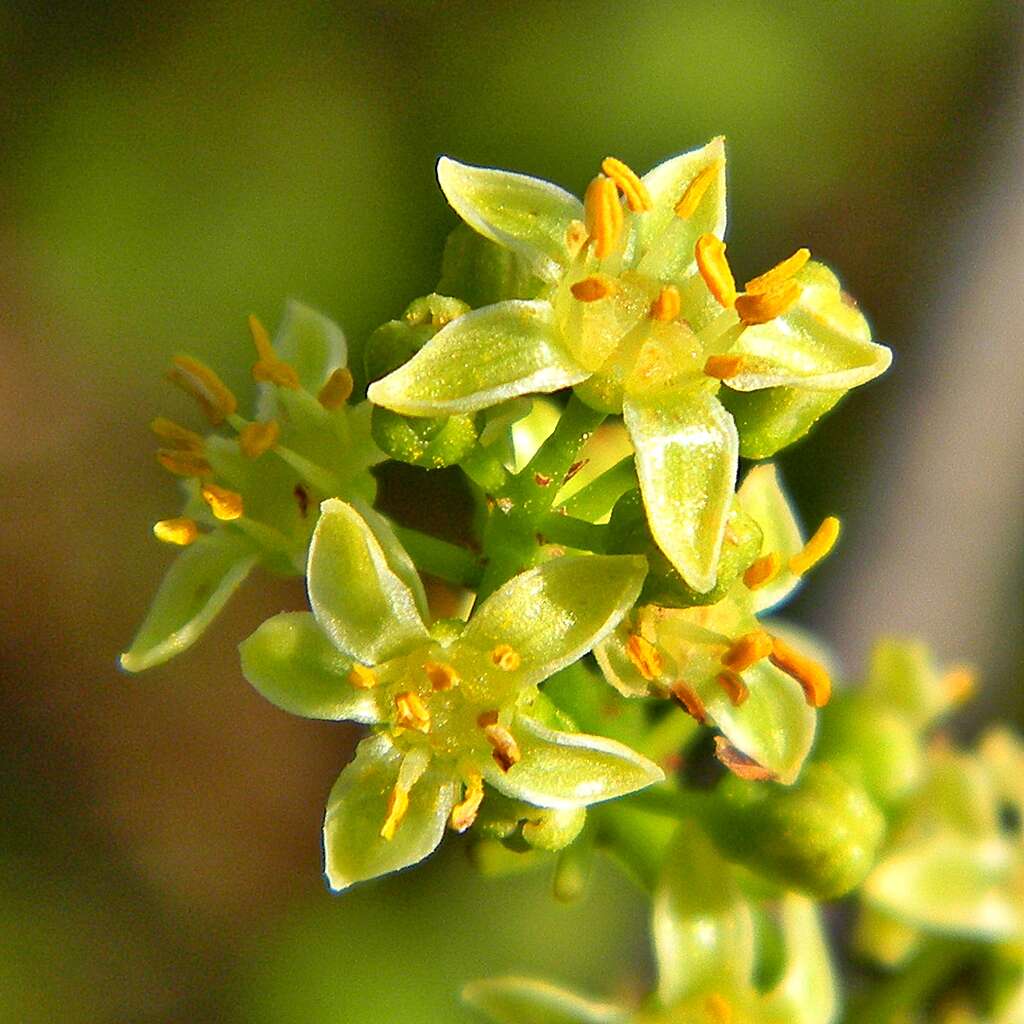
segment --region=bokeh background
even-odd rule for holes
[[[497,881],[475,876],[456,842],[424,869],[332,899],[320,880],[319,824],[324,799],[353,742],[347,728],[292,719],[257,698],[239,674],[234,645],[269,613],[303,603],[299,587],[269,580],[245,590],[208,638],[168,666],[131,679],[114,668],[169,558],[148,527],[177,508],[176,486],[155,465],[146,423],[158,412],[186,419],[189,407],[161,378],[170,355],[184,348],[204,357],[244,394],[251,357],[242,318],[252,310],[272,324],[290,296],[324,309],[356,339],[434,286],[443,238],[453,223],[432,178],[438,154],[537,173],[579,192],[608,152],[641,169],[724,132],[730,152],[731,256],[742,280],[804,244],[837,268],[897,357],[891,374],[854,394],[781,464],[808,522],[837,511],[848,525],[842,550],[793,605],[793,616],[822,630],[855,675],[878,631],[917,631],[947,656],[980,665],[985,689],[976,716],[1020,716],[1024,178],[1020,5],[983,0],[820,2],[452,2],[43,4],[10,0],[0,6],[0,565],[0,1022],[44,1022],[464,1022],[455,994],[463,980],[500,971],[538,971],[606,993],[642,985],[646,967],[643,901],[611,866],[582,903],[566,908],[548,899],[544,873]]]

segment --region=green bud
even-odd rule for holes
[[[492,241],[463,223],[452,231],[446,242],[442,264],[442,274],[437,289],[446,294],[457,295],[474,308],[515,298],[531,299],[537,296],[544,285],[531,271],[527,263],[513,251]]]
[[[477,432],[473,417],[466,415],[456,415],[448,417],[409,417],[375,405],[371,418],[371,434],[378,447],[393,459],[426,469],[437,469],[456,464],[466,456],[477,441]]]
[[[768,458],[803,437],[818,419],[833,408],[847,392],[840,390],[823,391],[801,388],[779,387],[747,392],[734,391],[725,386],[719,393],[719,398],[733,416],[740,436],[740,456],[750,459]]]
[[[785,788],[775,784],[746,782],[732,776],[719,786],[717,806],[710,822],[714,838],[722,853],[773,880],[822,900],[843,896],[862,881],[872,866],[885,829],[884,818],[864,790],[828,764],[819,763],[808,766],[795,786]]]
[[[726,536],[718,566],[716,585],[704,594],[689,586],[651,537],[646,511],[639,490],[632,490],[622,496],[613,509],[609,531],[609,550],[617,553],[644,554],[650,567],[640,601],[670,607],[685,607],[714,604],[723,599],[738,578],[758,556],[762,542],[762,533],[755,520],[744,512],[734,503],[727,521]]]
[[[561,808],[540,810],[532,809],[530,819],[524,822],[522,829],[522,836],[532,848],[554,852],[562,850],[578,837],[586,821],[586,808]]]

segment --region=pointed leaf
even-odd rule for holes
[[[484,777],[496,789],[508,796],[540,807],[581,807],[627,794],[664,779],[664,774],[658,766],[621,743],[601,737],[552,730],[523,714],[513,720],[511,731],[520,748],[521,760],[504,773],[489,759],[483,766]]]
[[[310,612],[280,613],[266,621],[240,645],[242,669],[249,682],[268,700],[290,713],[318,719],[347,720],[370,724],[383,720],[387,714],[380,705],[379,691],[358,688],[348,680],[353,661],[333,645]]]
[[[392,839],[386,841],[379,833],[386,819],[388,799],[399,777],[404,757],[385,734],[368,737],[359,744],[354,761],[343,770],[329,795],[324,825],[325,872],[331,888],[339,891],[354,883],[376,877],[415,864],[431,853],[441,841],[448,817],[457,798],[457,783],[446,771],[432,766],[410,787],[408,808]]]
[[[199,538],[179,554],[164,577],[148,613],[129,650],[121,655],[120,664],[126,671],[135,672],[158,665],[186,649],[197,640],[251,570],[259,558],[252,542],[237,531],[221,528]]]
[[[537,178],[505,171],[462,164],[443,156],[437,164],[438,181],[451,206],[469,225],[486,237],[507,247],[526,260],[538,276],[550,281],[556,280],[571,258],[566,245],[566,232],[571,221],[583,219],[583,207],[578,199],[555,185]]]
[[[637,470],[652,536],[689,585],[701,593],[714,587],[726,522],[733,497],[738,458],[738,440],[734,422],[715,396],[702,386],[670,393],[628,398],[624,404],[624,419],[636,452]]]
[[[389,551],[383,547],[374,532],[353,506],[338,499],[331,499],[321,504],[321,514],[310,545],[307,586],[311,605],[318,622],[338,649],[367,664],[374,664],[392,657],[427,639],[427,631],[419,611],[416,596],[389,558]]]
[[[408,415],[444,415],[477,411],[521,395],[537,392],[551,392],[582,381],[588,373],[569,356],[555,322],[553,310],[548,302],[512,300],[467,313],[450,322],[408,362],[371,386],[367,394],[372,402]]]
[[[465,987],[462,994],[465,1002],[487,1015],[498,1024],[627,1024],[631,1015],[620,1008],[586,999],[544,981],[514,977],[505,977],[472,982]]]

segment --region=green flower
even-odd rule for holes
[[[802,250],[737,292],[724,252],[725,207],[724,146],[720,139],[699,150],[673,158],[639,178],[618,160],[606,159],[582,202],[548,182],[503,171],[470,167],[443,157],[438,166],[439,182],[453,208],[471,228],[509,251],[544,285],[538,296],[508,299],[467,313],[448,324],[412,360],[369,388],[370,400],[405,415],[428,416],[471,412],[520,395],[572,387],[593,408],[623,415],[635,450],[638,475],[653,537],[689,585],[702,593],[714,587],[741,447],[735,421],[718,396],[723,381],[739,398],[758,391],[774,397],[766,406],[737,413],[761,434],[757,447],[780,447],[800,434],[847,390],[882,373],[890,363],[890,350],[873,343],[865,320],[840,289],[833,274]]]
[[[353,381],[346,367],[346,343],[340,329],[323,315],[292,301],[273,344],[255,317],[249,320],[258,356],[252,373],[260,388],[255,420],[238,416],[236,398],[211,369],[188,356],[176,356],[169,378],[195,397],[212,425],[232,427],[235,437],[214,433],[203,436],[160,417],[152,427],[164,445],[156,455],[162,465],[182,480],[187,499],[181,516],[154,524],[156,538],[183,549],[168,571],[130,648],[120,656],[121,666],[134,673],[168,660],[194,643],[256,564],[287,575],[301,575],[321,500],[338,495],[373,498],[376,484],[367,469],[383,457],[370,438],[370,404],[348,406]]]
[[[656,766],[617,742],[563,730],[538,696],[538,684],[579,658],[610,631],[636,598],[646,569],[642,559],[626,556],[562,557],[518,575],[482,603],[466,624],[443,622],[428,630],[423,588],[412,563],[385,521],[370,509],[332,500],[325,502],[310,547],[307,575],[312,613],[283,614],[269,620],[241,645],[243,671],[265,697],[288,711],[310,717],[361,722],[376,727],[339,778],[329,797],[324,827],[326,874],[334,890],[420,861],[438,845],[447,824],[461,832],[473,823],[487,784],[507,796],[542,808],[576,808],[631,792],[664,777]]]
[[[464,992],[464,999],[500,1024],[727,1024],[830,1024],[837,1012],[836,986],[821,923],[812,901],[789,893],[776,906],[758,907],[743,896],[734,872],[699,831],[688,827],[681,830],[670,850],[654,898],[652,930],[658,971],[658,990],[637,1010],[587,999],[547,983],[523,978],[502,978],[471,983]]]
[[[798,587],[802,577],[830,548],[838,534],[838,521],[828,518],[806,543],[772,465],[767,463],[750,471],[736,495],[737,506],[761,529],[761,553],[717,604],[681,609],[647,605],[640,608],[594,650],[606,679],[624,696],[673,696],[699,722],[716,726],[723,735],[716,740],[719,758],[741,777],[791,782],[796,778],[814,740],[816,711],[828,701],[832,689],[823,658],[803,636],[790,643],[790,631],[775,623],[768,630],[758,617],[781,603]]]

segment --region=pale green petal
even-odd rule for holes
[[[557,327],[552,308],[548,302],[510,300],[467,313],[450,322],[408,362],[371,386],[367,396],[376,404],[407,415],[446,415],[476,411],[521,395],[539,392],[552,392],[582,381],[588,373],[570,357]]]
[[[388,799],[399,777],[404,757],[385,734],[364,739],[359,745],[354,761],[343,770],[328,798],[324,826],[325,871],[330,887],[338,892],[354,883],[388,873],[419,862],[433,851],[442,839],[448,817],[457,798],[457,781],[445,771],[432,766],[410,787],[408,810],[391,841],[381,838],[380,831],[386,819]]]
[[[864,692],[918,728],[924,728],[949,708],[949,698],[941,686],[941,674],[927,645],[919,641],[889,637],[876,642],[872,655]]]
[[[578,199],[555,185],[537,178],[505,171],[462,164],[443,156],[437,164],[438,181],[450,205],[468,224],[483,235],[509,248],[525,259],[537,275],[549,281],[556,280],[571,257],[566,245],[566,233],[571,221],[583,218],[583,207]]]
[[[652,536],[689,586],[702,593],[714,587],[726,522],[732,502],[738,462],[738,440],[735,425],[715,395],[702,386],[681,391],[626,399],[623,416],[636,452],[637,470]]]
[[[541,807],[581,807],[627,794],[664,779],[664,774],[658,766],[621,743],[603,737],[552,730],[523,714],[513,719],[510,729],[521,751],[521,760],[504,773],[491,759],[484,763],[482,770],[488,783],[507,796]]]
[[[781,569],[774,579],[754,591],[752,597],[754,611],[759,612],[770,609],[784,601],[799,584],[800,578],[788,569],[789,559],[803,547],[803,538],[791,506],[779,482],[777,469],[774,464],[763,464],[750,470],[737,492],[737,497],[743,510],[755,520],[761,529],[763,537],[761,555],[778,554],[781,560]]]
[[[509,644],[520,657],[520,666],[514,671],[501,673],[516,690],[539,683],[584,655],[613,628],[638,597],[646,571],[646,560],[639,556],[560,556],[515,576],[474,611],[458,643],[460,650],[485,661],[499,644]]]
[[[310,545],[307,586],[311,605],[318,622],[338,649],[367,664],[375,664],[401,653],[426,640],[428,635],[418,607],[416,596],[398,570],[404,571],[402,564],[393,565],[388,551],[353,506],[338,499],[331,499],[321,504],[321,514]]]
[[[348,678],[353,662],[332,644],[312,615],[307,612],[280,613],[265,622],[240,645],[242,670],[249,682],[269,701],[291,713],[317,719],[348,720],[370,724],[378,722],[387,717],[378,691],[355,687]]]
[[[514,977],[503,977],[474,982],[467,985],[462,992],[463,1000],[499,1024],[627,1024],[631,1015],[626,1011],[615,1006],[586,999],[544,981]]]
[[[399,540],[388,520],[364,501],[352,500],[352,506],[364,520],[383,550],[389,567],[412,593],[421,616],[425,622],[429,619],[429,607],[422,580],[412,559]]]
[[[652,681],[646,678],[629,655],[627,648],[629,631],[620,627],[595,646],[593,653],[606,681],[625,697],[640,697],[649,696],[652,692]]]
[[[197,640],[257,562],[258,556],[251,541],[234,530],[221,528],[201,537],[178,554],[162,581],[148,613],[130,647],[120,658],[120,665],[129,672],[137,672],[158,665],[186,649]]]
[[[658,993],[663,1003],[671,1004],[694,994],[721,988],[727,990],[749,984],[754,964],[754,929],[750,908],[743,898],[732,869],[695,825],[686,823],[679,829],[666,857],[654,896],[652,927],[658,970]]]

